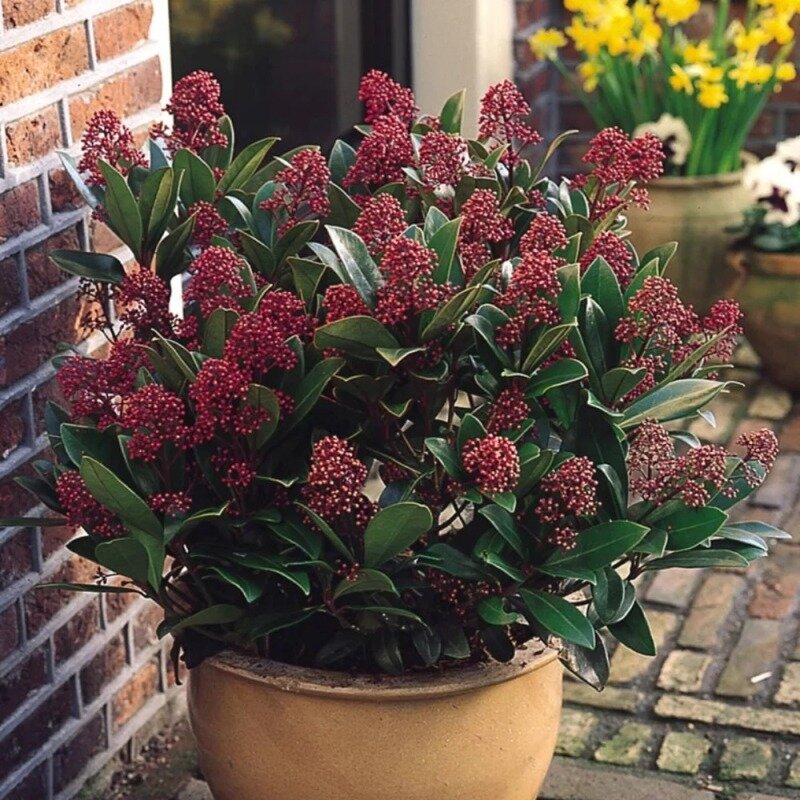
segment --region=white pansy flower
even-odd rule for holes
[[[744,169],[743,184],[756,205],[766,209],[765,224],[780,224],[788,228],[800,222],[800,171],[793,172],[789,164],[780,157],[776,155],[767,158],[758,163],[749,165]]]
[[[662,141],[667,162],[679,167],[685,163],[692,144],[691,134],[684,120],[665,112],[657,121],[649,122],[637,126],[633,132],[633,137],[638,137],[648,133],[653,134]]]
[[[785,140],[777,145],[775,155],[783,161],[794,172],[800,172],[800,136]]]

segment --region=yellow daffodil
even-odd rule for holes
[[[747,59],[737,64],[729,73],[732,80],[734,80],[738,89],[742,89],[748,85],[760,85],[769,81],[773,73],[772,67],[769,63],[760,62],[754,59]]]
[[[570,26],[566,28],[566,32],[573,41],[577,50],[590,56],[594,56],[598,55],[601,49],[606,42],[606,36],[600,29],[588,26],[578,19],[574,21]]]
[[[719,108],[729,100],[724,84],[720,83],[711,83],[703,81],[698,83],[698,89],[697,100],[704,108],[715,109]]]
[[[715,55],[710,45],[709,41],[704,39],[694,44],[687,44],[683,51],[683,55],[684,61],[688,64],[707,64],[714,60]]]
[[[529,46],[536,57],[541,60],[554,58],[556,56],[558,49],[566,45],[567,41],[565,36],[560,30],[552,28],[546,28],[538,31],[528,38]]]
[[[738,21],[732,25],[733,37],[733,43],[740,56],[753,57],[757,54],[761,47],[769,43],[770,39],[769,35],[760,27],[754,27],[748,30]]]
[[[800,13],[800,0],[758,0],[758,5],[765,8],[768,8],[779,14],[787,14],[791,15]]]
[[[670,25],[677,25],[687,20],[700,10],[700,0],[657,0],[656,14]]]
[[[781,83],[790,82],[796,79],[797,75],[797,71],[795,65],[790,62],[785,62],[776,67],[775,74],[776,79]]]
[[[710,83],[714,83],[723,81],[725,72],[721,67],[702,64],[694,65],[694,70],[703,81]]]
[[[579,64],[578,68],[578,72],[583,82],[583,89],[588,92],[593,92],[596,88],[599,82],[599,78],[603,71],[601,65],[591,61],[587,61]]]
[[[694,85],[691,76],[684,68],[674,63],[671,68],[673,73],[669,78],[669,82],[672,89],[678,92],[683,92],[687,94],[694,94]]]
[[[633,7],[633,15],[639,38],[646,49],[655,49],[659,43],[662,33],[662,28],[656,21],[653,7],[643,2],[637,2]]]
[[[632,38],[627,41],[627,53],[630,55],[633,62],[638,64],[641,59],[647,51],[647,45],[642,39]]]
[[[770,41],[774,41],[781,45],[787,44],[794,40],[795,35],[791,22],[791,16],[784,14],[772,16],[766,16],[760,20],[760,27],[766,37],[767,35]]]

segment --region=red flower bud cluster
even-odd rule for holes
[[[592,174],[602,186],[616,185],[622,187],[631,182],[644,183],[654,180],[663,174],[664,162],[665,157],[661,140],[649,133],[643,136],[632,139],[618,127],[609,127],[599,132],[591,141],[588,149],[582,159],[585,164],[593,165]]]
[[[99,161],[105,161],[124,175],[127,175],[131,167],[146,164],[144,156],[135,145],[132,132],[125,126],[114,112],[109,110],[101,110],[94,113],[89,119],[81,140],[82,155],[78,165],[79,171],[87,175],[86,182],[91,185],[105,186],[105,180],[99,168]]]
[[[542,523],[555,526],[550,537],[553,544],[564,549],[569,549],[574,546],[574,540],[577,533],[575,526],[575,518],[591,517],[597,514],[600,506],[597,497],[598,482],[593,462],[588,458],[581,456],[570,458],[540,481],[539,487],[542,494],[535,508],[535,512]]]
[[[186,491],[178,492],[177,491],[156,493],[149,498],[149,505],[152,510],[170,517],[176,517],[189,512],[192,500],[190,494]]]
[[[514,234],[513,223],[500,212],[499,200],[491,189],[477,189],[462,206],[462,222],[459,234],[459,254],[467,281],[485,264],[491,260],[492,256],[489,244],[510,240]]]
[[[228,230],[228,225],[226,221],[219,213],[213,204],[203,200],[199,200],[192,204],[187,211],[188,216],[194,215],[193,242],[201,248],[205,248],[211,245],[214,236],[224,236]]]
[[[346,188],[357,186],[366,187],[379,187],[386,183],[404,180],[403,168],[412,164],[414,156],[411,138],[405,123],[399,118],[390,115],[380,117],[375,123],[372,130],[359,145],[355,161],[348,171],[342,182]]]
[[[211,462],[224,485],[233,490],[244,490],[248,488],[256,476],[256,470],[248,460],[238,457],[228,448],[220,448],[211,457]]]
[[[147,384],[126,399],[121,417],[121,425],[133,433],[127,447],[131,457],[148,462],[155,462],[162,453],[165,445],[170,444],[179,449],[184,449],[190,445],[190,430],[185,421],[185,407],[181,398],[158,384]]]
[[[302,150],[292,157],[291,165],[278,172],[273,179],[279,185],[272,195],[260,204],[260,208],[276,215],[280,222],[278,230],[279,235],[284,235],[296,224],[312,216],[325,217],[330,213],[330,203],[328,197],[328,188],[331,178],[330,170],[322,154],[316,149],[311,148]]]
[[[78,472],[73,469],[62,473],[56,480],[55,489],[59,501],[70,526],[76,528],[83,528],[94,535],[102,538],[109,539],[126,535],[126,531],[119,519],[104,507],[92,496]]]
[[[500,145],[508,144],[509,148],[503,157],[503,161],[512,167],[518,157],[513,148],[514,143],[522,146],[539,144],[542,140],[542,136],[523,120],[531,115],[531,109],[518,88],[508,79],[489,87],[481,100],[479,122],[479,138]]]
[[[585,272],[598,256],[604,258],[616,276],[623,291],[628,286],[634,274],[633,254],[624,241],[618,235],[611,231],[604,231],[599,233],[580,259],[581,272]]]
[[[466,139],[457,135],[434,130],[423,137],[419,149],[419,167],[425,189],[430,192],[438,192],[457,186],[463,177],[471,171],[471,163]]]
[[[192,277],[185,293],[185,300],[197,303],[203,316],[208,317],[216,308],[240,309],[237,300],[250,297],[253,293],[252,288],[245,284],[241,274],[245,265],[241,258],[230,248],[219,246],[211,246],[206,249],[190,264],[189,271]]]
[[[101,430],[117,421],[120,402],[134,391],[138,369],[145,364],[145,355],[141,348],[129,340],[121,340],[111,345],[109,356],[105,360],[75,356],[69,358],[62,364],[57,374],[59,384],[64,395],[70,403],[73,418],[92,417]]]
[[[385,115],[391,115],[397,118],[410,128],[416,118],[418,111],[413,93],[410,89],[402,86],[385,73],[374,68],[364,75],[361,80],[358,95],[359,100],[365,104],[365,122],[370,125]]]
[[[226,359],[208,359],[202,365],[193,384],[189,387],[189,396],[194,405],[195,417],[193,437],[196,444],[212,440],[218,428],[225,430],[233,430],[240,404],[246,398],[250,382],[248,373],[236,364]]]
[[[333,322],[347,317],[364,315],[371,316],[371,311],[353,286],[343,284],[337,284],[327,288],[323,297],[322,307],[325,312],[325,322]]]
[[[169,310],[170,292],[169,285],[149,269],[140,267],[126,275],[117,288],[115,298],[120,321],[131,330],[136,341],[145,341],[150,339],[154,330],[167,338],[173,334],[177,319]]]
[[[489,434],[484,437],[467,440],[462,449],[461,458],[464,468],[480,491],[490,496],[513,491],[517,484],[520,474],[519,456],[515,445],[509,438],[495,434]]]
[[[709,311],[708,315],[701,320],[701,326],[704,332],[710,336],[723,335],[719,341],[714,344],[707,354],[707,358],[722,362],[728,362],[732,358],[736,345],[737,337],[743,334],[742,322],[743,314],[739,305],[735,301],[722,299],[715,302]]]
[[[755,486],[759,485],[762,479],[760,473],[753,468],[752,463],[757,461],[767,473],[773,467],[779,453],[777,438],[772,430],[765,428],[760,430],[741,434],[734,444],[745,449],[745,454],[743,458],[745,469],[744,477],[750,485]]]
[[[535,215],[519,243],[519,251],[522,256],[533,251],[549,253],[567,246],[566,230],[560,219],[552,214],[543,212]]]
[[[463,621],[473,614],[477,605],[481,599],[490,596],[495,593],[489,584],[483,581],[477,582],[465,580],[433,569],[424,570],[425,580],[442,602],[451,608],[459,619]]]
[[[152,133],[153,138],[163,138],[169,152],[173,154],[178,150],[184,148],[197,154],[214,145],[224,147],[228,145],[228,137],[220,130],[219,121],[226,111],[220,101],[221,88],[219,83],[210,72],[199,70],[182,77],[174,86],[173,93],[164,109],[173,116],[173,127],[170,132],[161,124],[154,126]]]
[[[255,312],[242,315],[235,325],[224,347],[223,355],[226,360],[237,365],[253,382],[274,368],[286,370],[293,368],[297,362],[297,355],[285,342],[291,335],[268,314],[262,308]]]
[[[379,255],[393,238],[403,233],[407,226],[405,218],[405,213],[399,201],[393,196],[387,193],[382,193],[368,199],[362,206],[362,211],[353,226],[353,231],[363,239],[370,254],[374,256]]]
[[[502,390],[490,406],[487,427],[488,433],[498,433],[504,431],[511,431],[520,427],[530,414],[530,407],[526,401],[523,388],[518,385],[513,385]]]
[[[498,329],[496,336],[498,343],[504,346],[511,347],[518,345],[529,331],[542,324],[557,324],[560,319],[557,302],[561,287],[556,271],[560,265],[559,260],[545,252],[533,250],[527,253],[514,269],[507,287],[496,303],[511,317],[510,321]]]

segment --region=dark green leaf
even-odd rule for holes
[[[364,242],[357,234],[348,229],[334,226],[325,226],[342,265],[347,281],[357,290],[368,306],[374,307],[375,299],[375,291],[383,282],[377,266],[370,255]]]
[[[480,633],[481,637],[487,650],[494,659],[501,662],[507,662],[512,660],[516,652],[516,648],[510,638],[502,628],[492,626],[481,629]]]
[[[630,610],[621,621],[608,626],[609,632],[619,641],[631,650],[646,656],[656,656],[656,648],[644,610],[638,602],[634,602]]]
[[[599,691],[605,686],[609,677],[609,660],[607,650],[603,638],[597,635],[594,649],[584,648],[569,642],[564,642],[560,655],[560,659],[564,666],[578,678]]]
[[[381,509],[368,523],[364,536],[364,562],[367,567],[373,567],[384,563],[409,547],[431,528],[433,521],[430,509],[422,504],[411,502],[403,502]]]
[[[174,634],[187,628],[229,624],[241,618],[245,612],[237,606],[226,604],[213,605],[184,618],[169,626],[167,632]]]
[[[186,250],[191,240],[194,229],[195,219],[194,215],[183,222],[160,241],[156,249],[156,272],[163,280],[168,281],[185,270],[189,263],[189,259]]]
[[[617,520],[597,525],[579,534],[575,540],[575,546],[570,550],[556,550],[544,561],[547,567],[576,567],[584,569],[599,570],[605,567],[621,556],[628,552],[643,539],[649,528],[633,522],[622,520]]]
[[[637,399],[624,410],[624,418],[620,424],[624,428],[632,428],[649,418],[662,422],[674,420],[690,415],[715,398],[724,387],[724,383],[701,379],[685,379],[675,381]]]
[[[116,257],[107,254],[68,250],[61,249],[50,252],[49,256],[59,268],[68,273],[95,281],[114,284],[120,284],[126,275],[122,264]]]
[[[449,476],[455,478],[461,475],[461,469],[457,451],[444,439],[432,437],[425,439],[425,447],[436,459],[442,465]]]
[[[97,163],[106,183],[106,188],[103,205],[106,213],[109,225],[112,229],[133,252],[139,258],[142,241],[143,227],[139,209],[133,194],[124,177],[105,161],[101,160]]]
[[[462,90],[450,96],[445,102],[440,113],[440,118],[441,128],[445,133],[460,134],[466,93],[466,90]]]
[[[334,600],[355,593],[386,592],[397,595],[397,590],[392,581],[385,573],[372,569],[362,569],[354,580],[344,579],[340,581],[333,594]]]
[[[412,634],[412,641],[425,666],[432,666],[438,662],[442,652],[442,641],[437,631],[424,627],[417,627]]]
[[[686,508],[658,521],[658,525],[668,533],[667,549],[673,551],[690,550],[717,533],[727,520],[727,514],[719,509],[699,507],[701,508]]]
[[[513,516],[504,509],[494,504],[489,504],[481,507],[478,513],[486,519],[520,557],[525,558],[527,553],[527,549],[515,521]]]
[[[398,349],[400,345],[389,330],[373,317],[363,316],[355,316],[341,319],[319,327],[316,331],[314,341],[319,349],[333,348],[341,350],[357,358],[374,361],[381,361],[382,357],[376,353],[376,348]]]
[[[701,549],[672,553],[660,558],[647,561],[643,567],[647,570],[657,570],[671,568],[742,567],[747,565],[748,561],[737,553],[731,550],[714,550],[706,548]]]
[[[224,195],[236,189],[242,188],[255,173],[262,162],[266,154],[277,141],[277,137],[271,137],[254,142],[243,149],[226,170],[216,187],[218,192]]]
[[[505,626],[513,623],[518,619],[519,615],[515,612],[510,612],[506,610],[504,597],[496,596],[482,598],[478,605],[477,609],[480,617],[491,625]]]
[[[181,182],[179,195],[182,201],[187,208],[197,202],[202,201],[212,203],[215,198],[216,183],[212,170],[205,162],[192,152],[186,149],[180,149],[175,153],[173,165],[176,172],[183,172],[183,178]]]
[[[580,610],[567,600],[557,595],[531,590],[521,589],[520,596],[531,614],[540,624],[556,636],[584,647],[591,648],[595,647],[595,631],[591,623]]]

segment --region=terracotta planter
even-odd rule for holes
[[[683,301],[690,303],[700,312],[706,312],[710,305],[723,294],[726,250],[733,240],[733,235],[725,233],[725,227],[741,223],[743,212],[751,201],[741,182],[742,170],[733,173],[709,176],[689,177],[663,177],[649,187],[651,203],[649,211],[631,207],[627,215],[632,233],[631,239],[640,255],[661,244],[672,241],[678,242],[678,248],[665,274],[678,285]],[[755,158],[746,153],[743,158],[747,161]]]
[[[217,800],[436,800],[535,800],[554,752],[560,716],[562,669],[554,651],[521,651],[511,664],[490,664],[397,678],[365,676],[305,669],[225,652],[191,671],[189,681],[189,710],[202,770]]]
[[[728,277],[727,294],[739,302],[745,314],[744,326],[746,336],[761,359],[764,371],[773,381],[789,389],[800,391],[800,359],[796,356],[800,350],[800,254],[767,253],[751,250],[731,250],[728,255]]]

